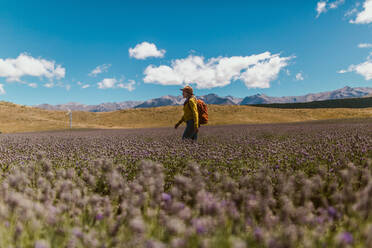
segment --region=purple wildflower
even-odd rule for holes
[[[337,243],[342,244],[346,244],[344,245],[351,244],[353,243],[353,237],[351,233],[349,232],[341,232],[343,233],[339,233],[336,237],[337,241]]]
[[[337,212],[335,208],[331,206],[331,207],[328,208],[328,215],[333,218],[336,218],[337,216]]]
[[[170,195],[166,193],[162,193],[161,196],[161,198],[162,200],[167,202],[171,200],[172,199],[171,195]]]
[[[95,217],[96,220],[99,221],[103,220],[104,216],[102,213],[97,213]]]

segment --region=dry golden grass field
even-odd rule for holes
[[[365,118],[372,118],[372,108],[353,109],[279,109],[258,107],[209,105],[209,115],[210,121],[208,125],[269,123],[301,122],[308,121],[334,119]],[[123,110],[112,112],[104,112],[100,113],[84,112],[79,111],[73,112],[73,128],[77,129],[86,128],[141,128],[164,127],[171,127],[179,120],[182,115],[182,106],[169,106],[156,108]],[[3,133],[28,132],[37,131],[58,130],[67,129],[69,126],[68,117],[65,111],[51,111],[5,102],[0,102],[0,131]]]

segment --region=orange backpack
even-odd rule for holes
[[[203,100],[199,99],[197,99],[197,106],[199,119],[199,123],[200,125],[209,123],[208,122],[208,112],[207,105]]]

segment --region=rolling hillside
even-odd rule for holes
[[[369,97],[360,98],[356,98],[338,99],[332,100],[318,101],[298,103],[285,103],[263,104],[258,104],[252,105],[250,106],[263,107],[290,109],[313,108],[371,108],[372,106],[372,96],[367,96]]]
[[[341,108],[333,109],[282,109],[255,107],[249,106],[209,105],[210,125],[237,124],[260,123],[271,123],[294,122],[331,119],[358,118],[372,118],[372,108],[354,109],[345,109]],[[139,128],[162,127],[172,127],[178,121],[182,114],[182,106],[167,106],[165,107],[132,109],[109,112],[102,112],[98,113],[78,111],[73,111],[73,128]],[[44,110],[32,107],[18,105],[7,102],[0,102],[0,131],[6,133],[25,132],[68,129],[68,117],[65,111],[56,111]]]

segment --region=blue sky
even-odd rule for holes
[[[243,97],[259,93],[275,96],[303,95],[308,93],[334,90],[345,86],[358,87],[372,87],[372,0],[355,0],[315,1],[308,0],[226,1],[192,0],[182,1],[26,1],[0,0],[0,99],[18,104],[31,105],[44,103],[55,104],[70,102],[89,104],[135,100],[145,100],[166,95],[177,95],[182,85],[191,84],[198,95],[213,93],[223,96],[229,95]]]

